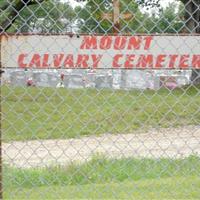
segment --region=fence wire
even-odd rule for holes
[[[1,198],[10,199],[200,199],[200,53],[200,0],[163,1],[151,0],[84,0],[22,0],[18,1],[0,0],[0,57],[1,79],[1,182]]]

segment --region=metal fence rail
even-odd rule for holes
[[[1,120],[0,163],[0,199],[59,199],[199,199],[200,195],[199,183],[200,167],[200,37],[200,0],[178,1],[130,0],[88,0],[84,1],[72,0],[25,0],[15,1],[1,0],[0,5],[0,57],[1,79],[1,103],[0,116]]]

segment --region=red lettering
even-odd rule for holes
[[[169,68],[175,68],[175,63],[178,57],[178,55],[169,55],[170,60],[169,61]]]
[[[79,67],[84,68],[88,68],[88,63],[87,63],[89,59],[89,55],[82,54],[84,55],[78,55],[76,66]]]
[[[55,69],[56,68],[61,68],[61,63],[64,57],[64,54],[55,54],[54,56],[53,54],[53,59]]]
[[[99,56],[95,55],[91,55],[93,63],[93,68],[98,68],[99,63],[102,57],[102,55],[97,55]]]
[[[165,61],[166,55],[158,55],[156,62],[155,68],[162,68],[163,66],[163,62]]]
[[[134,67],[135,66],[131,63],[134,61],[135,55],[126,55],[126,60],[124,66],[124,67],[129,69]]]
[[[114,56],[112,65],[114,69],[115,68],[120,68],[121,66],[121,64],[119,64],[119,59],[123,57],[123,55],[122,54],[118,54]]]
[[[38,68],[42,67],[41,66],[41,56],[38,54],[34,54],[30,63],[29,62],[29,67],[32,68],[34,66]]]
[[[141,48],[140,47],[142,41],[142,37],[140,36],[136,36],[138,37],[130,37],[128,45],[128,49],[127,47],[128,50],[137,49],[137,50]]]
[[[189,55],[183,55],[180,57],[179,68],[188,68],[189,66],[188,61],[189,59]]]
[[[117,50],[121,50],[125,48],[127,37],[121,36],[117,36],[115,40],[114,49]]]
[[[18,66],[21,68],[26,68],[27,66],[27,65],[24,61],[27,56],[27,54],[20,54],[18,58]]]
[[[64,67],[67,68],[73,68],[74,67],[73,58],[73,54],[68,54],[70,55],[67,55],[64,61]]]
[[[152,36],[148,36],[144,38],[145,42],[144,49],[147,50],[150,48],[152,40],[153,40],[153,37]]]
[[[149,68],[153,68],[153,55],[149,54],[151,55],[140,55],[139,60],[138,58],[138,63],[136,65],[137,68],[147,68],[148,65]]]
[[[111,48],[112,41],[112,37],[110,36],[103,36],[100,41],[100,49],[102,49],[106,50]]]
[[[198,69],[200,69],[200,55],[194,55],[192,61],[192,67]]]
[[[95,36],[85,36],[80,47],[80,49],[97,49],[97,40]]]
[[[42,67],[47,68],[51,65],[48,64],[49,57],[49,54],[44,54],[43,59]]]

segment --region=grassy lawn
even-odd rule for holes
[[[2,137],[4,142],[18,140],[68,138],[80,137],[84,135],[96,135],[104,133],[130,133],[139,129],[144,130],[153,127],[174,127],[200,124],[200,114],[199,110],[200,98],[199,92],[200,87],[193,87],[169,91],[164,89],[157,91],[121,91],[86,89],[82,90],[59,89],[45,88],[17,88],[4,86],[2,89]],[[120,199],[154,199],[158,200],[171,199],[199,199],[200,195],[200,158],[196,156],[191,156],[188,158],[176,160],[168,159],[141,159],[127,158],[117,160],[96,156],[91,161],[81,164],[74,163],[68,166],[63,167],[27,169],[12,168],[7,166],[3,166],[4,199]]]
[[[70,138],[79,137],[85,135],[96,135],[104,133],[130,133],[141,128],[143,130],[153,127],[171,127],[191,125],[200,125],[200,114],[199,110],[200,98],[200,87],[195,88],[193,87],[184,88],[171,91],[164,89],[157,91],[118,91],[106,90],[84,89],[71,90],[63,88],[59,89],[45,88],[17,88],[4,86],[2,89],[2,109],[3,113],[2,128],[2,135],[3,141],[41,139]]]
[[[129,158],[117,160],[115,159],[111,160],[97,156],[88,162],[83,164],[72,164],[67,167],[61,167],[42,169],[16,169],[4,166],[4,195],[5,199],[88,199],[188,199],[199,199],[200,195],[200,157],[192,156],[181,160],[159,159],[155,160],[151,159],[137,159]]]

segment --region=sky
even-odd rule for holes
[[[176,1],[174,0],[161,0],[160,2],[163,7],[166,7],[169,3],[174,2]]]
[[[84,3],[82,2],[78,3],[77,1],[73,0],[60,0],[63,2],[70,2],[70,3],[72,6],[73,7],[84,5]]]

